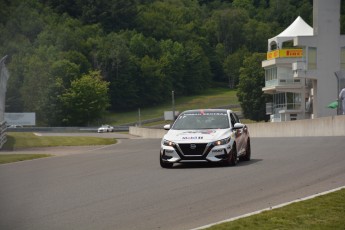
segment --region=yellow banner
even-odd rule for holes
[[[303,57],[303,49],[283,49],[281,50],[275,50],[267,53],[267,60],[273,59],[276,58],[294,58]]]
[[[275,51],[268,52],[267,55],[267,60],[274,59],[274,58],[278,58],[279,56],[279,50],[273,50]]]

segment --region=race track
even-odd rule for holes
[[[66,229],[82,230],[107,229],[190,229],[212,223],[314,194],[345,185],[345,137],[298,137],[294,138],[252,138],[252,161],[239,163],[236,167],[221,167],[207,164],[177,165],[172,169],[162,169],[159,165],[159,151],[160,139],[122,139],[119,144],[90,150],[85,153],[0,165],[0,230],[22,230]]]

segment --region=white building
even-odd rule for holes
[[[271,114],[271,121],[283,121],[321,117],[337,115],[337,110],[328,108],[327,105],[336,100],[338,96],[340,88],[345,87],[345,80],[343,79],[345,75],[345,36],[340,36],[340,0],[313,0],[313,28],[306,23],[300,16],[286,29],[282,33],[268,40],[268,47],[267,60],[262,62],[262,66],[265,70],[265,87],[262,89],[264,93],[272,95],[272,103],[268,103],[266,107],[267,114]]]

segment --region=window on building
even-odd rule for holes
[[[276,113],[280,110],[284,109],[291,110],[296,110],[301,109],[301,94],[299,93],[284,92],[282,93],[278,93],[273,95],[273,109],[274,113]]]
[[[274,50],[278,49],[278,46],[276,42],[272,42],[270,45],[270,50]]]
[[[282,43],[282,48],[285,49],[291,48],[295,48],[293,44],[293,40],[289,41],[286,41]]]
[[[286,100],[285,93],[278,93],[273,95],[273,109],[274,113],[278,113],[279,110],[283,109],[286,104]]]
[[[293,72],[290,66],[289,68],[286,67],[279,67],[277,70],[277,74],[279,77],[279,79],[291,79],[292,81],[293,76]]]
[[[287,109],[293,110],[300,109],[301,107],[301,94],[299,93],[294,93],[288,92],[286,93],[287,97]]]
[[[265,70],[265,81],[269,81],[277,79],[277,69],[275,66],[274,68],[270,68]]]
[[[309,70],[313,70],[317,68],[317,51],[316,47],[308,47],[308,68]]]

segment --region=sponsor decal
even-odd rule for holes
[[[217,150],[212,150],[212,152],[216,153],[221,152],[225,149],[215,149]]]
[[[267,53],[267,60],[278,58],[292,58],[303,57],[303,49],[281,49],[279,50],[275,50]]]
[[[225,116],[227,116],[227,113],[221,112],[206,112],[202,110],[200,112],[188,113],[181,115],[180,118],[182,117],[191,116],[209,115]]]
[[[179,134],[179,135],[194,134],[211,134],[216,133],[216,130],[197,130],[193,131],[187,131]]]
[[[199,140],[204,138],[201,136],[186,136],[181,138],[184,140]]]

